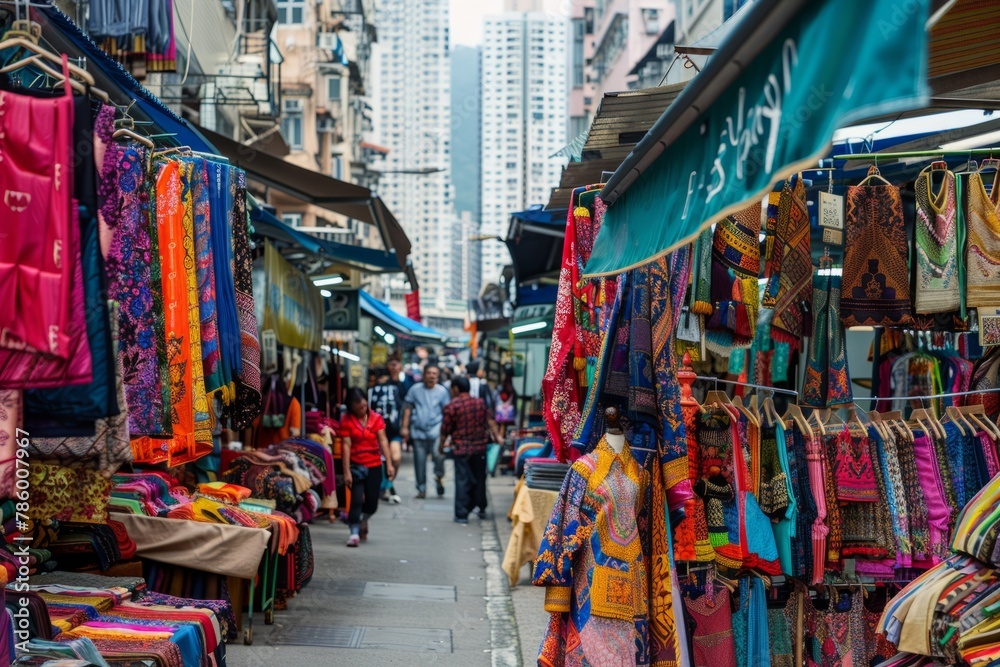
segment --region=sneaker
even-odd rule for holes
[[[369,531],[368,520],[363,520],[360,526],[360,533],[359,533],[361,541],[366,541]]]
[[[480,510],[478,513],[479,518],[482,520],[486,520],[488,517],[486,510]]]
[[[394,494],[389,497],[389,500],[390,504],[394,504],[398,505],[402,503],[401,498],[398,494]]]
[[[358,547],[360,543],[360,536],[356,534],[351,534],[346,544],[347,547]]]
[[[427,494],[423,491],[419,491],[416,495],[416,499],[425,499]]]
[[[387,502],[390,501],[390,496],[388,492],[382,492],[379,497],[381,501]]]
[[[445,488],[443,482],[443,478],[438,476],[435,477],[437,496],[442,497],[445,493]]]
[[[456,523],[461,524],[468,524],[469,522],[467,518],[462,518],[456,517],[452,520]]]

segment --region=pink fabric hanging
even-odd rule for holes
[[[0,390],[0,498],[10,498],[14,489],[18,429],[23,421],[23,398],[20,391],[12,390]]]

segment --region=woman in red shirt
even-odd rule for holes
[[[362,539],[366,539],[368,531],[368,518],[377,511],[382,477],[382,457],[385,457],[388,478],[393,480],[395,473],[385,429],[385,422],[379,414],[370,410],[365,392],[353,387],[347,394],[347,411],[341,421],[339,433],[343,438],[345,471],[344,483],[352,491],[348,520],[351,532],[347,547],[357,547]]]

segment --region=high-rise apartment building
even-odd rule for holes
[[[441,318],[457,320],[459,331],[466,313],[460,281],[452,278],[461,272],[460,258],[455,255],[457,218],[453,208],[453,193],[449,175],[451,120],[449,29],[449,0],[378,0],[376,23],[378,38],[374,51],[375,62],[373,91],[375,104],[374,142],[389,150],[373,169],[382,172],[375,188],[399,220],[413,244],[412,259],[419,283],[421,311],[425,318],[440,323]],[[390,299],[397,307],[402,297],[399,283],[390,286]]]
[[[570,23],[567,16],[536,11],[509,11],[487,18],[485,24],[482,69],[482,189],[481,234],[505,237],[511,213],[548,201],[551,188],[558,184],[565,158],[555,155],[568,144],[570,44]],[[485,241],[481,250],[483,284],[497,283],[504,265],[510,262],[509,252],[501,242]],[[521,7],[508,3],[509,8],[538,8],[522,2]]]

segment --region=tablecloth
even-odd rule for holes
[[[537,555],[543,534],[558,496],[558,492],[545,490],[530,489],[520,481],[513,503],[507,516],[512,522],[512,531],[502,563],[502,569],[508,574],[511,586],[516,586],[519,580],[520,571],[524,563],[532,562]]]

